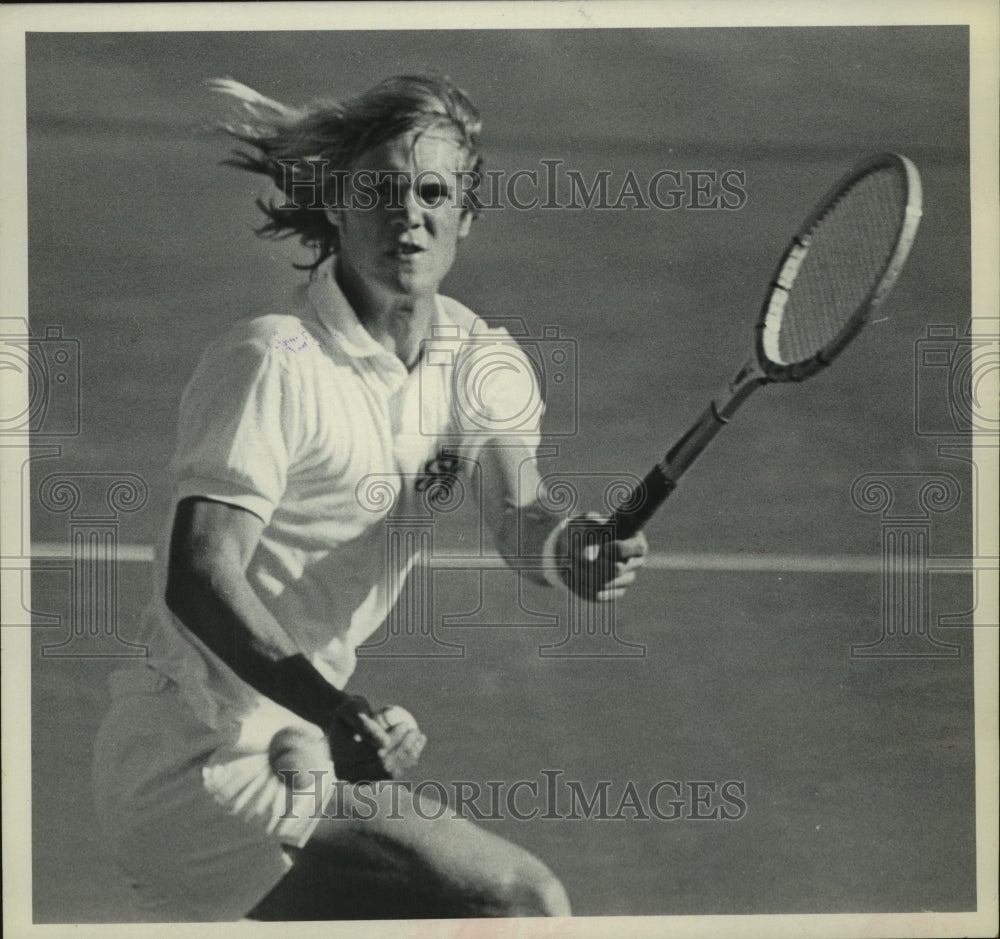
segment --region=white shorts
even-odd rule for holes
[[[136,915],[154,922],[233,921],[243,917],[285,876],[291,864],[284,845],[303,846],[315,828],[335,783],[332,765],[323,773],[321,793],[296,795],[290,805],[285,787],[270,769],[266,753],[275,718],[246,722],[238,740],[201,722],[185,701],[177,684],[149,666],[138,666],[113,673],[110,680],[112,703],[96,738],[93,772],[94,791],[99,821],[113,848],[115,862]],[[320,733],[311,724],[302,727]]]

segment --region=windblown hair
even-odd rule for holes
[[[318,161],[325,161],[323,168],[328,175],[347,172],[361,155],[403,134],[443,128],[453,133],[467,156],[471,178],[465,192],[474,192],[480,181],[482,159],[479,141],[482,120],[467,95],[446,77],[420,76],[393,76],[358,96],[342,101],[319,101],[301,108],[287,107],[232,79],[213,79],[207,83],[212,89],[240,100],[246,113],[239,120],[221,124],[220,129],[252,149],[236,149],[223,164],[267,176],[285,194],[284,205],[256,200],[267,220],[257,233],[264,237],[281,238],[297,236],[301,243],[316,250],[316,260],[303,268],[312,270],[337,251],[338,231],[321,208],[295,204],[292,189],[296,182],[311,181]]]

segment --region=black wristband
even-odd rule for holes
[[[275,693],[270,695],[273,700],[326,731],[334,719],[337,711],[351,696],[331,685],[313,665],[300,653],[275,662]]]
[[[359,696],[348,696],[348,700],[339,708],[333,719],[325,729],[338,778],[353,783],[373,782],[392,778],[378,753],[378,743],[372,737],[359,715],[371,716],[372,712],[367,700]]]

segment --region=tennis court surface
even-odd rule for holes
[[[656,784],[664,816],[576,817],[565,800],[551,818],[485,820],[483,824],[537,853],[559,874],[579,915],[636,914],[961,911],[975,908],[973,629],[937,627],[937,617],[973,606],[970,575],[929,572],[927,622],[954,654],[915,658],[851,657],[852,644],[875,643],[883,629],[881,544],[887,521],[852,502],[852,488],[863,475],[952,477],[960,494],[954,508],[928,516],[931,554],[960,560],[972,554],[969,464],[937,448],[967,441],[947,420],[947,377],[917,364],[931,325],[964,331],[970,318],[966,39],[962,28],[920,29],[369,34],[203,34],[33,35],[28,42],[30,321],[37,334],[52,324],[79,344],[81,432],[32,464],[32,534],[39,560],[33,583],[32,731],[34,920],[40,923],[123,921],[134,915],[112,894],[109,860],[90,809],[89,751],[116,660],[75,655],[71,637],[70,519],[36,498],[48,474],[135,474],[149,487],[146,505],[119,518],[115,627],[127,641],[151,587],[147,552],[168,507],[166,474],[179,396],[204,344],[240,317],[284,309],[303,257],[292,245],[255,240],[255,183],[217,164],[227,145],[199,128],[222,116],[222,105],[198,86],[200,78],[228,74],[288,102],[361,89],[391,73],[438,68],[465,86],[484,113],[488,166],[509,174],[556,158],[591,181],[600,171],[647,180],[661,169],[745,173],[746,204],[736,211],[585,210],[484,212],[445,290],[488,318],[522,318],[534,344],[550,326],[573,355],[571,382],[550,398],[544,467],[569,476],[594,500],[613,476],[644,471],[691,421],[750,349],[750,328],[782,245],[827,186],[865,152],[900,149],[920,166],[925,189],[925,223],[895,292],[841,362],[807,386],[764,391],[717,441],[650,527],[651,567],[615,613],[615,635],[574,656],[564,598],[516,583],[513,574],[448,568],[445,552],[469,554],[454,522],[442,523],[432,619],[444,654],[417,659],[377,653],[363,659],[351,685],[374,701],[408,707],[430,738],[417,779],[478,784],[557,781],[564,801],[571,781],[588,797],[605,787],[612,816],[631,785],[645,811]],[[812,64],[813,81],[790,83],[803,61]],[[519,807],[537,805],[523,787]]]

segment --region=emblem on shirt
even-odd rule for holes
[[[424,493],[428,504],[435,508],[443,507],[451,501],[458,481],[458,470],[461,459],[455,454],[442,449],[426,463],[414,484],[417,492]]]

